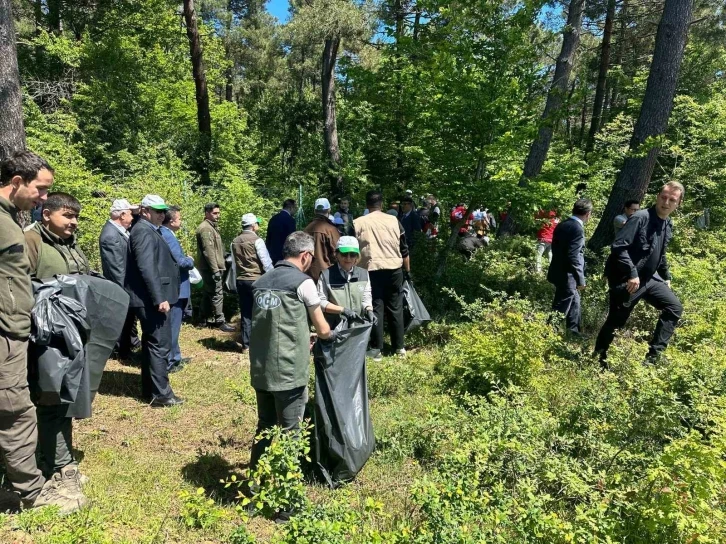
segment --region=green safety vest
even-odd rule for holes
[[[356,266],[352,267],[350,281],[341,271],[340,267],[336,264],[322,272],[319,281],[323,282],[325,292],[329,301],[339,306],[353,310],[357,313],[361,314],[364,310],[362,301],[365,290],[369,282],[368,272],[364,269]],[[336,327],[340,319],[339,315],[325,313],[326,319],[332,328]]]
[[[279,261],[276,266],[253,283],[253,297],[252,324],[250,338],[250,362],[251,384],[255,389],[267,391],[286,391],[307,385],[309,378],[310,348],[310,332],[307,309],[297,295],[297,288],[310,277],[302,272],[293,264],[286,261]]]

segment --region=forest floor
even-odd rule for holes
[[[94,543],[223,543],[241,520],[235,509],[237,492],[227,488],[219,481],[246,468],[256,422],[255,392],[249,385],[249,359],[237,351],[231,335],[184,325],[181,336],[182,353],[194,359],[185,369],[170,376],[174,391],[187,401],[183,406],[164,409],[151,408],[138,398],[140,391],[140,369],[136,366],[126,366],[112,359],[108,362],[99,393],[94,402],[93,418],[74,422],[74,441],[81,471],[91,478],[85,490],[91,502],[91,508],[64,518],[47,509],[0,516],[0,542],[49,544]],[[395,460],[375,453],[360,475],[348,488],[355,495],[382,501],[388,515],[407,510],[410,485],[424,470],[412,459]],[[192,529],[185,526],[179,493],[184,490],[194,493],[200,486],[224,510],[224,517],[208,529]],[[387,395],[370,403],[374,425],[389,426],[415,415],[424,405],[420,396],[411,390],[405,395]],[[278,527],[264,518],[255,517],[246,522],[248,529],[262,542],[270,541]],[[313,501],[326,500],[333,492],[319,485],[309,485],[306,492]]]

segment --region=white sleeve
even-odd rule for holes
[[[255,247],[257,255],[261,262],[263,267],[264,272],[266,272],[273,268],[273,264],[270,257],[266,246],[264,240],[258,238],[255,242]]]
[[[309,308],[320,305],[321,303],[317,288],[312,279],[307,279],[297,288],[297,293],[299,300],[305,304],[305,306]]]
[[[325,282],[323,280],[322,274],[318,281],[317,287],[318,295],[320,299],[320,305],[323,311],[324,311],[330,303],[327,298]]]
[[[364,290],[362,298],[362,303],[363,309],[369,308],[373,308],[372,290],[370,281],[368,281]]]

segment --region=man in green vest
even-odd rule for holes
[[[359,241],[353,236],[343,236],[337,241],[336,252],[336,264],[322,272],[317,285],[323,311],[330,326],[334,328],[340,320],[339,316],[344,315],[349,319],[354,319],[360,315],[365,315],[371,323],[375,322],[376,318],[373,312],[372,293],[368,272],[356,265],[360,257]]]
[[[335,331],[331,330],[320,307],[320,300],[314,281],[305,273],[313,263],[315,247],[313,237],[305,232],[296,232],[289,235],[283,247],[283,259],[253,284],[252,333],[250,339],[250,363],[251,383],[256,391],[258,415],[257,434],[275,425],[289,431],[295,431],[303,417],[308,396],[307,389],[309,378],[310,352],[310,319],[320,339],[334,341]],[[269,441],[261,440],[253,444],[249,467],[254,469],[260,457],[269,445]]]
[[[72,195],[62,192],[49,193],[47,200],[43,204],[40,223],[35,223],[25,231],[25,238],[31,270],[31,276],[40,279],[50,278],[56,275],[65,274],[87,274],[90,270],[87,258],[78,245],[75,234],[78,226],[78,218],[81,208],[80,202]]]
[[[252,284],[265,273],[273,268],[273,264],[264,241],[256,234],[259,229],[259,220],[254,214],[249,213],[242,216],[242,232],[232,242],[232,252],[235,263],[236,275],[236,285],[242,319],[240,341],[243,353],[248,351],[250,338],[253,298]]]

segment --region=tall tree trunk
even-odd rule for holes
[[[585,133],[585,128],[587,120],[587,93],[588,89],[586,80],[584,81],[583,94],[579,133],[578,142],[578,146],[581,148],[583,144]]]
[[[0,157],[1,161],[17,151],[25,149],[25,133],[23,120],[22,99],[19,77],[14,26],[14,21],[12,13],[12,0],[0,0]]]
[[[336,112],[335,77],[335,68],[337,60],[337,55],[340,44],[340,38],[334,38],[326,39],[323,53],[322,66],[322,102],[324,122],[324,139],[328,163],[331,198],[339,197],[344,195],[344,186],[340,168],[341,159],[338,140]]]
[[[235,65],[234,59],[232,58],[230,42],[231,40],[231,32],[234,6],[231,0],[227,4],[227,16],[225,42],[225,53],[226,59],[232,64],[225,70],[225,100],[229,102],[233,102],[233,81]]]
[[[598,76],[594,101],[592,116],[586,148],[586,154],[593,150],[595,137],[601,125],[602,114],[606,97],[606,84],[610,61],[611,41],[613,25],[613,21],[615,16],[616,0],[608,0],[606,15],[604,26]]]
[[[199,150],[199,163],[197,169],[200,175],[202,184],[210,185],[209,168],[212,136],[208,89],[206,79],[206,74],[203,59],[203,52],[197,24],[197,18],[194,4],[194,0],[184,0],[184,14],[189,42],[196,93],[198,128],[200,133]]]
[[[58,34],[62,32],[63,28],[61,12],[62,10],[62,0],[47,0],[47,7],[48,11],[47,18],[49,31]]]
[[[525,164],[520,186],[526,186],[528,180],[540,174],[548,153],[553,135],[554,127],[560,116],[568,86],[576,51],[579,44],[585,0],[571,0],[567,21],[563,34],[563,41],[561,51],[557,61],[552,84],[548,93],[547,99],[538,134],[531,146]]]
[[[404,188],[405,183],[404,176],[404,130],[405,122],[402,107],[402,102],[403,88],[400,77],[401,61],[400,42],[404,35],[404,9],[402,0],[395,0],[394,4],[395,16],[395,38],[396,42],[395,51],[395,67],[394,76],[396,79],[395,89],[396,93],[395,135],[396,177],[397,189],[401,192]]]
[[[563,31],[563,40],[561,50],[557,60],[552,83],[547,98],[538,133],[530,148],[519,183],[519,187],[526,187],[530,179],[539,175],[545,162],[551,143],[555,126],[562,114],[562,108],[567,91],[576,51],[579,43],[585,0],[571,0],[568,15],[567,22]],[[504,236],[514,234],[517,229],[517,219],[513,209],[500,227],[499,233]]]
[[[630,143],[630,152],[624,163],[611,192],[600,222],[588,246],[597,251],[609,244],[614,235],[613,222],[614,217],[621,212],[626,200],[631,199],[641,200],[647,190],[660,148],[654,140],[665,133],[673,106],[673,101],[687,37],[688,28],[693,8],[693,0],[666,0],[662,17],[657,31],[654,52],[641,110]]]
[[[620,71],[622,72],[622,65],[625,53],[627,22],[628,9],[629,5],[629,0],[623,0],[622,6],[620,10],[620,19],[616,52],[616,57],[614,60],[614,64],[620,67]],[[619,95],[619,85],[617,81],[612,82],[612,89],[610,97],[610,101],[608,107],[608,116],[612,118],[612,112],[617,106]]]

